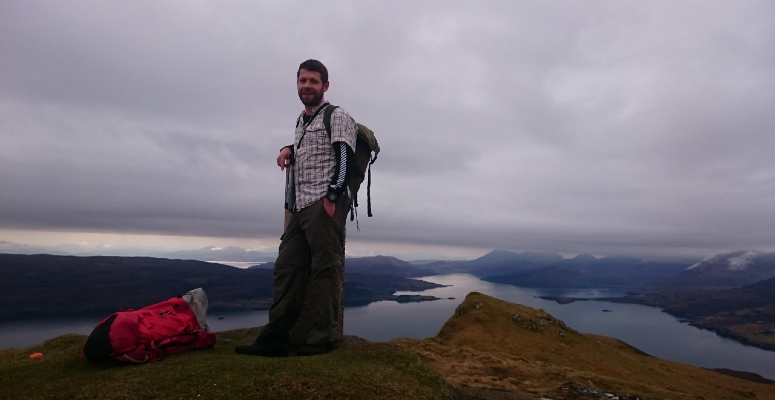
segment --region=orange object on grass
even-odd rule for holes
[[[29,356],[31,357],[29,358],[34,359],[38,358],[43,357],[43,353],[34,353]]]

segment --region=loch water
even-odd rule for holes
[[[593,333],[617,338],[653,356],[707,368],[724,368],[753,372],[770,379],[775,379],[775,352],[748,346],[681,322],[657,308],[640,305],[589,301],[584,301],[561,305],[555,302],[536,298],[543,295],[555,294],[573,297],[612,297],[624,294],[617,291],[601,289],[567,290],[548,290],[523,288],[483,281],[469,274],[451,274],[419,278],[428,281],[448,286],[418,293],[435,296],[443,300],[400,304],[386,301],[345,309],[345,334],[355,335],[374,341],[390,340],[398,337],[421,338],[434,336],[468,293],[475,291],[507,301],[543,310],[562,320],[569,326],[583,333]],[[54,319],[6,322],[0,322],[0,349],[12,347],[28,347],[65,333],[88,334],[103,317],[61,320]],[[208,316],[208,324],[214,332],[263,325],[268,320],[267,311],[211,312]],[[396,294],[419,294],[416,292],[400,292]]]

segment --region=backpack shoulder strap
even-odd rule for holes
[[[338,107],[339,106],[337,106],[331,105],[327,106],[324,112],[323,119],[324,125],[330,140],[332,131],[331,128],[331,117],[333,113]]]

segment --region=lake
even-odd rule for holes
[[[469,292],[476,291],[507,301],[545,310],[571,327],[583,333],[593,333],[617,338],[649,354],[662,358],[708,368],[725,368],[753,372],[770,379],[775,379],[775,353],[742,344],[681,322],[656,308],[639,305],[601,302],[576,302],[564,305],[534,297],[539,295],[558,294],[573,297],[606,297],[624,295],[619,291],[594,289],[576,290],[548,290],[520,288],[509,285],[486,282],[467,274],[452,274],[419,278],[427,281],[450,286],[428,290],[419,293],[439,297],[445,300],[414,303],[379,302],[359,307],[345,308],[345,333],[362,337],[374,341],[383,341],[399,337],[422,338],[435,335]],[[58,320],[57,319],[0,323],[0,348],[27,347],[66,333],[88,334],[105,315],[92,318]],[[267,320],[267,311],[213,312],[208,315],[208,323],[212,330],[219,331],[263,325]],[[419,294],[416,292],[400,292],[396,294]]]

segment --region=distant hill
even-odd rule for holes
[[[775,277],[773,278],[767,279],[741,288],[736,291],[742,293],[754,296],[758,296],[762,298],[768,299],[770,302],[775,303]]]
[[[439,261],[431,263],[425,265],[425,267],[433,270],[440,274],[451,273],[470,273],[480,276],[500,275],[510,273],[522,269],[526,269],[549,265],[564,259],[561,255],[553,253],[543,253],[531,252],[517,253],[505,250],[494,250],[489,253],[476,259],[468,261]]]
[[[565,259],[561,255],[554,253],[528,252],[518,253],[505,250],[500,250],[496,249],[474,261],[480,266],[497,265],[506,263],[521,262],[530,262],[543,264],[547,264]]]
[[[587,287],[596,286],[668,288],[679,289],[724,289],[740,287],[758,282],[775,276],[775,253],[765,253],[749,251],[738,251],[730,253],[719,254],[692,265],[688,263],[644,261],[631,257],[608,257],[598,258],[588,255],[582,255],[569,259],[559,259],[545,265],[535,266],[536,261],[512,256],[509,263],[491,264],[487,266],[477,266],[472,260],[466,267],[473,268],[469,272],[489,281],[528,287]],[[501,260],[506,258],[503,253],[499,255]]]
[[[388,275],[404,277],[408,278],[435,275],[435,272],[420,265],[415,265],[394,257],[384,256],[375,256],[371,257],[347,258],[345,262],[345,267],[346,273],[368,274],[375,275]]]
[[[369,257],[346,258],[345,265],[345,271],[348,275],[350,273],[376,275],[398,276],[406,278],[413,278],[425,276],[436,275],[435,271],[422,265],[417,265],[389,256],[373,256]],[[267,263],[250,267],[249,269],[268,269],[273,267],[274,262]]]
[[[688,267],[691,263],[644,261],[637,258],[625,257],[604,257],[589,262],[584,265],[574,263],[572,259],[559,263],[560,267],[577,270],[583,274],[591,285],[622,287],[645,286],[653,286],[664,280],[678,275]]]
[[[553,266],[545,266],[531,269],[518,271],[511,274],[481,278],[484,280],[497,283],[509,284],[521,287],[544,288],[572,288],[590,286],[582,273]]]
[[[264,300],[272,297],[272,270],[242,270],[228,266],[192,260],[174,260],[145,257],[114,257],[100,256],[90,257],[39,255],[20,255],[0,254],[0,289],[4,295],[0,297],[0,316],[35,316],[113,312],[123,308],[139,308],[183,294],[192,289],[199,287],[204,288],[209,298],[211,309],[227,308],[258,299]]]
[[[572,287],[641,285],[666,280],[679,274],[692,264],[646,261],[637,258],[617,256],[598,258],[588,254],[581,254],[573,258],[566,258],[554,253],[517,253],[504,250],[495,250],[482,257],[469,261],[445,261],[428,264],[425,266],[440,273],[461,272],[470,273],[486,280],[529,287]]]
[[[731,253],[718,254],[691,266],[680,274],[664,282],[662,286],[677,288],[711,288],[715,289],[740,287],[758,282],[775,276],[775,252],[736,251]]]
[[[567,259],[557,254],[547,253],[516,253],[501,250],[497,250],[473,261],[427,265],[437,271],[447,268],[461,272],[467,272],[478,276],[487,281],[526,287],[557,288],[602,287],[626,287],[648,285],[674,277],[686,269],[691,264],[645,261],[636,258],[616,256],[599,258],[586,254]]]
[[[39,255],[0,254],[0,318],[11,317],[19,318],[101,313],[111,313],[124,308],[140,308],[183,294],[192,289],[202,287],[208,295],[211,310],[224,309],[266,309],[271,305],[273,273],[271,269],[241,269],[223,265],[193,260],[175,260],[146,257],[114,257],[100,256],[90,257]],[[431,297],[393,296],[394,291],[423,290],[441,285],[395,276],[374,277],[363,274],[345,274],[345,303],[367,304],[378,300],[417,301],[436,299]]]
[[[395,295],[395,291],[421,291],[444,286],[438,284],[415,279],[407,279],[399,276],[363,274],[346,272],[344,291],[345,293],[344,306],[359,306],[368,304],[377,301],[387,300],[401,302],[411,302],[437,300],[438,298],[432,296],[414,295]]]

